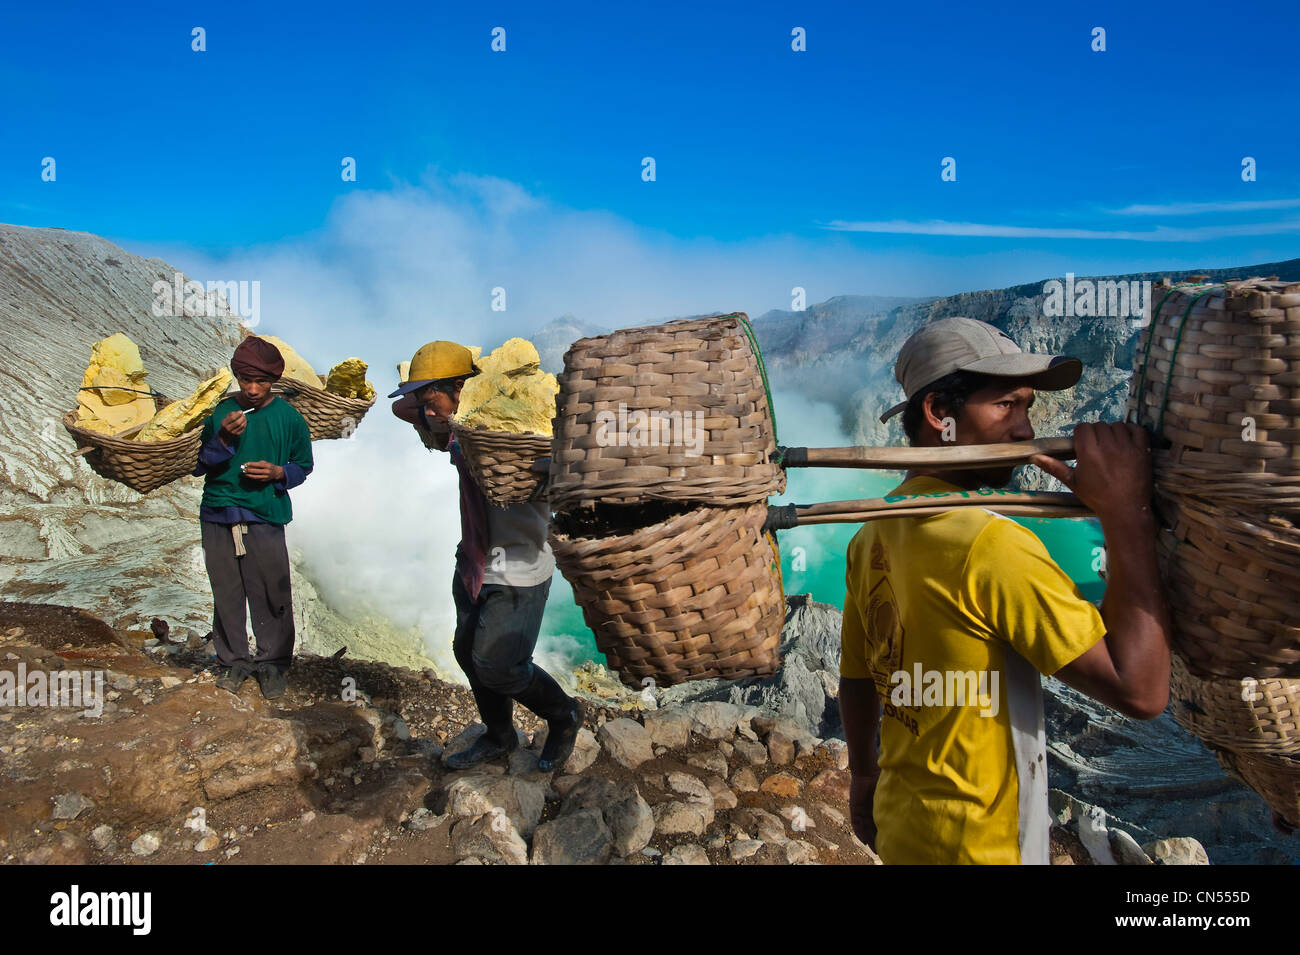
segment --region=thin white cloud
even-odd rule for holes
[[[878,221],[856,221],[834,220],[819,227],[832,231],[970,237],[1101,240],[1120,240],[1173,243],[1210,241],[1231,238],[1288,233],[1300,230],[1300,218],[1281,221],[1230,226],[1208,226],[1181,228],[1157,227],[1146,231],[1036,227],[957,222],[939,220],[917,221],[898,220]]]
[[[1242,212],[1287,209],[1300,207],[1300,198],[1289,199],[1234,201],[1186,202],[1162,204],[1134,204],[1122,208],[1105,210],[1110,214],[1117,215],[1148,216],[1161,215],[1189,215],[1222,212]]]

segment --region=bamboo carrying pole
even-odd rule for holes
[[[1032,456],[1040,454],[1060,459],[1072,459],[1074,455],[1073,438],[1062,437],[1020,442],[928,448],[859,446],[835,448],[784,448],[782,454],[783,467],[826,467],[899,470],[917,468],[940,467],[951,470],[969,469],[993,465],[1009,466],[1028,463]]]
[[[1047,517],[1052,518],[1093,516],[1091,512],[1073,494],[1052,492],[1024,492],[984,489],[983,490],[946,492],[820,503],[811,505],[770,506],[766,530],[782,530],[798,526],[832,523],[858,523],[895,517],[925,517],[964,507],[979,507],[1007,516]]]
[[[767,530],[780,530],[804,525],[834,523],[858,523],[900,516],[915,517],[930,516],[961,507],[981,507],[1007,516],[1062,517],[1084,517],[1092,514],[1073,494],[1063,493],[984,489],[796,505],[770,506]],[[897,447],[785,448],[782,459],[785,467],[835,467],[897,470],[917,468],[969,469],[993,465],[1004,466],[1027,463],[1033,455],[1041,454],[1060,459],[1073,459],[1074,451],[1072,438],[1050,438],[1024,442],[930,448]]]

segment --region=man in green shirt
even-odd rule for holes
[[[293,518],[288,490],[302,483],[313,468],[310,434],[305,420],[289,403],[273,394],[270,387],[283,374],[284,360],[274,345],[254,335],[240,343],[230,364],[241,391],[222,400],[203,426],[198,464],[194,473],[206,477],[200,512],[203,548],[214,599],[214,647],[219,661],[226,669],[217,684],[235,693],[250,675],[255,675],[265,699],[276,699],[284,694],[295,641],[289,566],[284,527]],[[246,609],[251,612],[257,653],[249,656]]]

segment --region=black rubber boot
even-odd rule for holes
[[[253,674],[253,668],[243,661],[238,661],[225,669],[216,682],[217,686],[230,692],[237,694],[241,686]]]
[[[582,713],[575,700],[569,697],[552,677],[539,667],[534,667],[534,678],[526,689],[514,698],[548,723],[547,738],[538,762],[538,769],[544,772],[550,772],[563,766],[573,751],[578,732],[582,724]]]
[[[443,758],[443,764],[448,768],[454,770],[467,769],[484,762],[508,754],[518,746],[511,726],[510,738],[508,743],[498,740],[489,733],[485,733],[479,737],[466,749]]]
[[[465,750],[443,758],[444,765],[455,770],[465,769],[509,753],[517,748],[518,742],[513,722],[513,700],[509,697],[486,688],[473,679],[471,687],[482,721],[487,730]]]

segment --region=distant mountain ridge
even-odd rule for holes
[[[1059,276],[999,290],[984,290],[910,302],[884,310],[861,302],[868,297],[841,296],[799,313],[773,309],[753,322],[775,391],[793,390],[833,406],[853,443],[879,445],[904,443],[900,423],[880,424],[877,416],[905,396],[892,373],[899,348],[913,332],[931,321],[958,315],[985,321],[1007,332],[1026,351],[1073,355],[1084,361],[1085,376],[1072,391],[1040,395],[1039,433],[1043,436],[1066,433],[1080,420],[1122,420],[1135,347],[1141,331],[1141,322],[1124,318],[1046,315],[1044,285]],[[1274,275],[1286,281],[1300,281],[1300,258],[1234,268],[1133,273],[1107,276],[1076,276],[1076,281],[1179,281],[1202,274],[1212,281]],[[782,431],[786,443],[798,443],[792,428]]]

